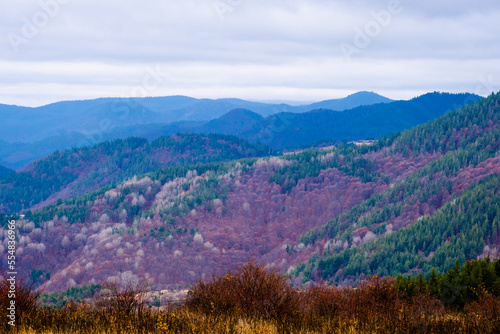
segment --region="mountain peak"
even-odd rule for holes
[[[344,98],[336,99],[332,99],[323,101],[309,105],[310,110],[319,109],[328,109],[338,111],[342,111],[355,108],[361,106],[372,105],[380,103],[389,103],[394,101],[390,99],[373,92],[361,91],[350,95]]]
[[[388,101],[388,102],[392,101],[394,101],[390,99],[372,91],[360,91],[355,93],[354,93],[347,96],[345,99],[352,98],[359,98],[376,99]]]
[[[252,111],[247,109],[241,108],[235,108],[218,118],[218,120],[231,120],[231,121],[235,120],[239,120],[250,119],[259,121],[263,119],[263,116]]]
[[[255,125],[260,122],[264,119],[261,115],[246,109],[241,108],[237,108],[231,110],[225,114],[218,118],[209,122],[202,127],[201,132],[209,133],[214,132],[235,135],[240,135],[248,131]]]

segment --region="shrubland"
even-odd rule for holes
[[[373,276],[362,282],[355,288],[342,288],[325,285],[317,285],[308,289],[295,289],[290,286],[285,276],[252,262],[245,264],[233,271],[193,284],[182,304],[173,304],[166,301],[155,303],[148,302],[148,284],[122,285],[107,283],[86,302],[72,302],[60,308],[41,306],[37,303],[38,293],[23,282],[18,282],[16,300],[19,304],[17,309],[16,328],[2,322],[2,331],[6,333],[229,333],[477,333],[497,333],[500,329],[500,260],[471,261],[444,274],[433,274],[428,280],[422,276],[393,278]],[[6,313],[6,281],[2,280],[0,287],[1,312]]]

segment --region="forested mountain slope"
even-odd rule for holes
[[[195,129],[195,131],[205,133],[220,133],[234,135],[241,135],[246,132],[250,131],[253,127],[258,127],[260,123],[265,119],[258,114],[246,109],[234,109],[226,114]]]
[[[59,199],[65,199],[79,195],[113,183],[121,183],[127,178],[166,167],[199,163],[226,161],[235,159],[268,155],[270,152],[268,148],[258,144],[250,144],[236,137],[221,135],[211,135],[181,134],[161,137],[150,142],[143,138],[129,138],[125,140],[121,139],[90,146],[57,152],[29,165],[19,172],[10,175],[0,181],[0,211],[7,212],[16,212],[23,209],[55,203]]]
[[[327,150],[311,150],[279,157],[244,159],[221,163],[169,167],[111,186],[37,210],[28,211],[20,222],[19,259],[25,275],[33,275],[47,291],[64,289],[70,286],[109,281],[134,282],[147,278],[154,289],[184,286],[215,272],[223,272],[253,258],[271,267],[292,274],[297,285],[315,278],[349,283],[366,274],[404,273],[414,269],[426,272],[430,265],[446,268],[450,261],[473,258],[483,253],[494,253],[498,243],[494,233],[497,225],[497,174],[500,170],[500,93],[412,129],[378,140],[375,145],[359,147],[349,145]]]
[[[404,273],[414,270],[429,274],[431,266],[446,270],[452,267],[457,259],[461,262],[492,251],[497,254],[500,213],[497,198],[500,163],[499,149],[500,141],[500,116],[499,93],[483,101],[446,115],[429,123],[379,141],[376,146],[367,150],[366,157],[383,164],[387,156],[398,154],[408,157],[426,154],[432,154],[440,157],[407,177],[391,183],[389,188],[348,211],[331,219],[327,224],[303,235],[300,240],[314,253],[307,264],[300,265],[296,273],[302,273],[306,279],[317,278],[342,280],[355,278],[362,274],[377,274],[382,275]]]
[[[4,178],[5,177],[14,171],[10,169],[0,165],[0,179]]]
[[[398,101],[359,107],[341,112],[325,109],[319,109],[300,114],[282,113],[273,115],[258,123],[249,131],[243,132],[242,137],[252,142],[261,142],[273,148],[282,148],[298,146],[307,146],[324,141],[334,143],[338,141],[350,141],[366,139],[377,139],[385,135],[404,130],[432,120],[439,116],[473,102],[478,101],[480,97],[470,94],[429,93],[408,101]]]

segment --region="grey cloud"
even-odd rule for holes
[[[281,99],[291,99],[297,96],[305,100],[338,97],[332,95],[366,89],[390,93],[392,98],[411,97],[413,93],[437,89],[450,91],[474,90],[480,76],[499,76],[500,38],[496,32],[500,10],[497,1],[421,1],[399,0],[401,11],[391,15],[389,23],[376,28],[377,18],[372,14],[388,10],[391,1],[261,0],[245,0],[229,2],[225,0],[152,0],[148,2],[107,0],[40,0],[45,1],[62,1],[59,10],[33,37],[27,38],[22,33],[24,25],[43,10],[38,0],[18,2],[1,2],[0,27],[0,102],[29,103],[23,101],[51,101],[58,99],[71,98],[89,98],[105,95],[127,94],[133,86],[140,82],[146,67],[160,65],[172,73],[168,81],[151,95],[181,94],[210,97],[234,96],[257,99],[273,99],[273,92]],[[29,41],[19,45],[15,53],[9,39],[14,33]],[[359,33],[371,28],[376,29],[361,48]],[[356,48],[356,52],[348,60],[341,48],[343,44]],[[226,13],[217,12],[216,1],[227,3]],[[31,96],[25,93],[24,87],[31,87]]]

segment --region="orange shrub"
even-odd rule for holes
[[[283,276],[275,271],[269,272],[263,267],[251,262],[244,265],[235,272],[230,272],[221,277],[214,277],[211,282],[199,282],[192,287],[188,294],[186,304],[189,308],[211,316],[231,315],[254,318],[284,321],[297,314],[299,310],[299,297],[297,292],[290,287]]]
[[[19,278],[17,278],[15,282],[15,323],[18,324],[33,315],[37,310],[37,299],[40,294],[34,290],[34,286]],[[4,272],[0,272],[0,315],[2,319],[0,327],[5,332],[12,329],[7,323],[8,320],[7,315],[7,309],[10,305],[12,298],[8,298],[11,291],[11,283],[7,280],[8,276]]]
[[[330,319],[338,317],[342,313],[347,300],[344,291],[332,286],[323,286],[321,287],[314,287],[304,292],[302,300],[302,306],[305,314],[309,315],[311,317],[329,318]]]

